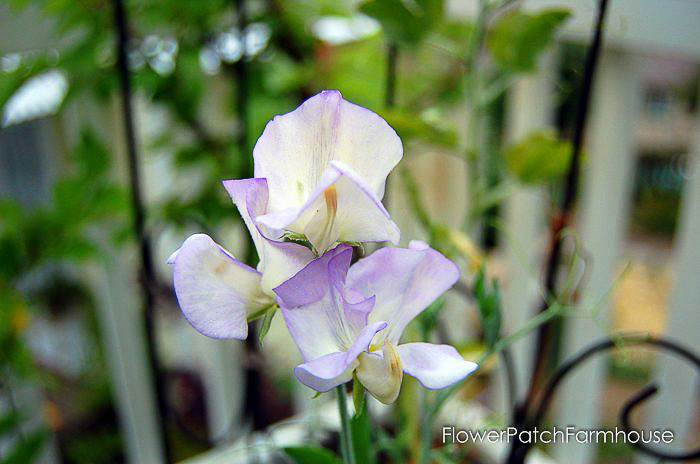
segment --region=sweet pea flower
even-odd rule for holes
[[[305,236],[318,254],[322,254],[337,242],[368,242],[389,241],[397,245],[400,232],[381,202],[388,174],[402,158],[403,149],[400,139],[392,128],[377,114],[347,101],[336,91],[324,91],[308,100],[295,110],[270,120],[254,148],[254,177],[267,179],[269,190],[267,213],[256,217],[257,222],[273,230],[286,231]]]
[[[402,157],[401,141],[391,127],[375,113],[344,100],[338,91],[325,91],[309,99],[298,108],[269,122],[254,148],[255,178],[224,181],[224,185],[244,220],[260,257],[258,269],[252,269],[239,261],[207,235],[196,234],[188,238],[169,261],[174,267],[174,285],[180,306],[187,320],[201,333],[210,337],[243,339],[247,337],[247,319],[251,314],[275,304],[275,294],[271,291],[337,242],[398,241],[400,232],[381,203],[387,175]],[[306,239],[313,249],[285,240],[290,233],[297,238]]]
[[[476,364],[464,360],[453,346],[427,343],[399,343],[406,325],[458,280],[459,272],[455,264],[422,242],[413,241],[408,248],[383,248],[351,265],[352,248],[341,244],[310,263],[290,279],[274,289],[288,328],[305,361],[294,370],[299,381],[318,392],[325,392],[350,380],[354,373],[370,394],[387,405],[397,399],[404,373],[414,377],[427,389],[442,389],[463,379],[478,368]]]
[[[174,286],[181,310],[190,324],[201,333],[212,338],[229,339],[245,339],[248,334],[247,318],[252,314],[275,304],[273,288],[283,282],[316,257],[309,248],[299,244],[271,239],[264,228],[254,222],[253,217],[266,213],[268,202],[268,188],[266,179],[249,179],[224,181],[224,185],[240,213],[252,237],[260,259],[258,268],[254,269],[235,259],[233,255],[204,234],[195,234],[186,239],[183,244],[167,261],[173,265]]]

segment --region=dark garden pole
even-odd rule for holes
[[[240,174],[242,178],[252,178],[254,174],[254,165],[251,150],[248,140],[249,121],[248,114],[248,96],[249,88],[245,33],[248,22],[246,8],[246,0],[234,0],[233,5],[235,9],[235,23],[243,49],[243,53],[240,59],[233,64],[233,71],[236,87],[236,94],[235,109],[237,120],[237,133],[236,142],[238,150],[238,154],[241,158],[243,168]],[[268,425],[268,416],[263,399],[264,380],[260,364],[260,352],[257,335],[259,327],[259,322],[251,322],[251,329],[248,337],[245,341],[246,363],[245,372],[246,376],[245,395],[245,413],[252,421],[253,427],[256,431],[262,429]],[[255,266],[256,250],[254,244],[249,239],[246,260],[247,265]]]
[[[237,143],[240,151],[240,155],[244,160],[242,178],[253,178],[253,170],[252,155],[249,151],[248,134],[248,72],[246,59],[245,29],[247,26],[247,16],[245,6],[245,0],[234,0],[236,20],[236,26],[239,32],[239,38],[243,47],[243,53],[240,59],[234,63],[234,72],[236,83],[236,108],[238,129],[237,136]]]
[[[117,31],[117,67],[120,89],[125,139],[127,152],[134,232],[138,241],[140,257],[140,278],[142,291],[148,359],[155,383],[157,410],[159,418],[159,433],[166,459],[170,463],[170,451],[165,433],[167,409],[164,381],[158,359],[155,338],[155,301],[154,296],[155,274],[149,234],[146,230],[145,221],[146,214],[141,189],[132,100],[132,89],[127,54],[129,35],[127,18],[123,0],[114,0],[114,18]]]
[[[396,101],[396,92],[397,68],[399,48],[397,43],[392,41],[387,46],[387,57],[385,83],[384,106],[384,110],[391,110],[395,107]],[[389,186],[390,178],[386,177],[384,195],[382,202],[385,207],[388,207],[389,199]]]
[[[561,233],[570,223],[579,184],[581,153],[587,118],[590,104],[594,75],[602,44],[603,27],[608,4],[608,0],[599,0],[595,29],[592,41],[586,55],[582,84],[576,112],[572,140],[572,154],[566,179],[564,195],[562,201],[559,214],[554,219],[551,226],[550,248],[545,271],[545,295],[557,298],[557,278],[562,256],[563,237]],[[541,326],[538,331],[534,364],[529,390],[525,400],[525,408],[531,405],[544,378],[547,362],[552,349],[554,320]],[[547,309],[548,302],[544,301],[540,309],[541,312]]]
[[[394,42],[389,42],[387,49],[387,59],[386,78],[385,97],[384,104],[386,109],[391,109],[395,106],[396,100],[396,86],[397,74],[398,52],[399,54],[398,45]]]

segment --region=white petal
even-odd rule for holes
[[[273,303],[272,299],[262,294],[260,287],[260,273],[238,261],[209,237],[203,234],[194,234],[187,239],[174,257],[174,286],[179,303],[184,315],[193,327],[203,334],[215,338],[227,338],[246,339],[248,330],[246,319],[249,312],[261,309]]]
[[[393,129],[380,117],[374,113],[364,108],[342,100],[341,105],[341,127],[338,134],[335,160],[342,162],[354,170],[366,183],[378,198],[382,200],[387,176],[402,158],[403,150],[401,140]]]
[[[223,181],[223,185],[237,208],[248,230],[259,253],[261,252],[263,239],[261,232],[253,219],[257,215],[264,214],[268,201],[268,191],[266,179],[250,178],[252,179],[230,180]]]
[[[478,364],[464,360],[454,347],[447,345],[438,345],[427,343],[408,343],[397,346],[405,373],[414,377],[425,387],[429,389],[442,389],[459,382],[478,369]]]
[[[257,223],[274,230],[289,230],[297,233],[304,234],[307,224],[312,221],[317,214],[326,214],[325,207],[325,197],[324,193],[334,185],[342,175],[337,169],[329,168],[323,172],[316,187],[305,200],[301,205],[277,210],[271,209],[266,214],[260,215],[255,218]]]
[[[259,269],[262,273],[261,287],[267,295],[274,295],[272,289],[288,279],[310,262],[315,257],[312,251],[301,245],[289,242],[282,242],[267,236],[275,234],[269,230],[261,230],[261,226],[253,221],[253,217],[265,213],[268,201],[267,179],[254,179],[232,180],[223,181],[224,186],[236,205],[253,239],[260,258]]]
[[[378,250],[371,255],[360,260],[351,267],[347,275],[346,286],[365,295],[376,295],[375,305],[369,316],[369,321],[385,320],[389,322],[389,326],[382,334],[388,342],[397,344],[406,325],[458,280],[459,272],[457,266],[438,252],[416,242],[413,249],[395,248],[388,247]]]
[[[331,353],[347,350],[352,343],[354,334],[349,333],[350,325],[344,323],[344,309],[336,306],[338,302],[331,292],[330,266],[341,268],[341,272],[347,272],[352,255],[351,247],[339,246],[313,261],[291,278],[278,287],[274,289],[289,332],[299,349],[304,360],[308,362]]]
[[[327,168],[331,160],[339,160],[352,167],[365,181],[376,197],[382,198],[387,175],[401,159],[403,150],[400,139],[395,132],[381,117],[366,109],[345,101],[338,91],[325,91],[309,99],[297,109],[287,114],[275,117],[266,127],[254,148],[255,176],[268,179],[270,191],[270,210],[275,211],[301,207],[315,188],[323,171]]]
[[[328,169],[324,172],[316,189],[302,206],[296,209],[290,208],[257,217],[257,221],[267,227],[275,229],[285,229],[304,234],[318,251],[322,253],[337,241],[356,242],[372,242],[389,241],[397,245],[400,237],[399,229],[393,221],[379,199],[356,173],[348,166],[340,162],[333,161]]]
[[[330,165],[342,175],[334,185],[337,193],[337,211],[335,222],[339,241],[362,242],[375,242],[388,241],[394,244],[398,244],[400,237],[398,226],[392,221],[389,214],[381,202],[381,198],[373,193],[360,175],[355,172],[351,167],[341,162],[333,161]]]
[[[302,383],[319,392],[325,392],[350,380],[354,369],[358,365],[357,358],[365,354],[375,334],[386,327],[386,323],[376,323],[363,329],[353,344],[347,352],[334,352],[297,366],[294,371],[296,376]]]
[[[263,263],[261,286],[264,293],[268,295],[274,295],[273,289],[281,284],[293,276],[316,257],[308,247],[290,242],[281,242],[270,240],[263,237],[263,244],[261,254],[261,259]]]
[[[352,379],[352,373],[357,363],[354,359],[348,364],[347,361],[347,353],[343,352],[334,352],[312,361],[299,365],[294,369],[294,373],[298,380],[305,385],[319,392],[326,392],[334,388],[347,382]]]

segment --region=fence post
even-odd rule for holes
[[[198,333],[194,333],[195,342],[202,376],[206,391],[206,403],[210,438],[217,444],[237,438],[240,433],[241,420],[243,413],[243,402],[245,395],[245,380],[243,376],[244,372],[242,368],[243,345],[235,341],[226,342],[207,338]],[[195,331],[189,327],[188,330]]]
[[[107,251],[104,260],[90,268],[86,274],[94,289],[98,310],[100,328],[104,338],[106,358],[110,375],[126,448],[127,463],[151,463],[156,464],[164,462],[164,451],[161,445],[161,431],[155,401],[155,392],[153,388],[152,373],[149,368],[144,336],[136,274],[132,271],[134,255],[110,248],[108,244],[103,244]]]
[[[700,274],[700,248],[697,241],[700,236],[700,122],[698,122],[691,154],[687,160],[687,174],[674,249],[675,259],[675,275],[669,306],[669,316],[666,334],[672,339],[682,341],[689,349],[700,353],[700,286],[697,279]],[[678,450],[696,443],[687,443],[692,436],[697,409],[700,405],[698,398],[699,385],[696,371],[681,361],[670,357],[664,357],[662,363],[657,361],[655,377],[660,387],[659,393],[651,402],[647,429],[667,428],[673,430],[675,438],[673,448]],[[639,462],[656,462],[643,457]]]
[[[539,271],[542,260],[542,239],[545,235],[545,190],[538,186],[518,186],[506,201],[505,224],[506,259],[508,272],[504,289],[504,308],[508,315],[505,329],[510,333],[514,332],[533,316],[541,296],[539,290]],[[507,129],[507,144],[516,143],[534,131],[551,127],[553,116],[555,90],[553,86],[558,62],[556,50],[551,50],[541,57],[537,73],[516,80],[508,96]],[[513,344],[512,351],[516,376],[515,385],[524,388],[530,381],[526,368],[532,365],[533,341],[529,335]],[[495,390],[497,411],[510,410],[512,405],[500,407],[505,396],[501,391],[503,370],[498,370]],[[524,391],[515,391],[515,398],[519,398]]]
[[[579,228],[586,258],[585,282],[576,316],[565,319],[562,352],[565,359],[609,331],[610,315],[610,294],[616,282],[621,241],[626,227],[635,154],[633,128],[641,98],[640,93],[641,83],[637,60],[632,54],[608,49],[602,52],[599,74],[596,79],[588,145],[588,160],[584,168],[583,194],[579,209]],[[605,384],[606,357],[601,356],[577,369],[562,387],[559,399],[560,408],[555,423],[562,427],[573,424],[583,429],[598,426],[600,407],[599,401]],[[557,461],[575,464],[591,462],[596,451],[594,446],[570,442],[554,448]]]

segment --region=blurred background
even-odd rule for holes
[[[261,348],[255,336],[244,342],[219,342],[200,336],[185,322],[174,298],[167,258],[190,233],[204,232],[253,265],[257,259],[237,212],[221,185],[223,179],[252,177],[252,148],[267,122],[323,89],[339,89],[346,99],[380,113],[404,140],[404,159],[389,178],[385,202],[402,232],[402,245],[413,239],[425,240],[461,265],[463,281],[414,325],[412,333],[457,346],[465,357],[476,360],[499,339],[510,344],[514,367],[508,376],[495,356],[445,406],[435,423],[470,428],[506,426],[512,419],[512,402],[525,396],[539,356],[545,372],[600,337],[629,332],[668,336],[700,351],[700,174],[698,102],[700,47],[700,3],[690,0],[610,0],[588,110],[582,109],[586,62],[599,4],[591,0],[372,0],[368,1],[248,0],[124,0],[125,25],[115,20],[116,0],[9,0],[0,4],[0,461],[53,463],[284,462],[275,449],[310,442],[335,447],[333,405],[296,382],[291,370],[301,359],[278,316]],[[620,405],[654,378],[662,391],[633,417],[638,427],[673,429],[675,450],[697,447],[700,428],[697,373],[663,352],[624,347],[581,366],[562,386],[546,419],[549,425],[615,428]],[[390,409],[372,402],[380,462],[413,462],[420,429],[418,384],[406,379],[400,401]],[[571,445],[544,446],[529,455],[533,462],[648,462],[626,444]],[[504,460],[506,445],[443,446],[435,462],[498,462]],[[549,319],[548,346],[539,350],[533,316],[552,298],[566,308]],[[551,289],[545,279],[553,239],[563,248]],[[575,140],[586,121],[580,158]],[[572,204],[561,201],[573,189]]]

